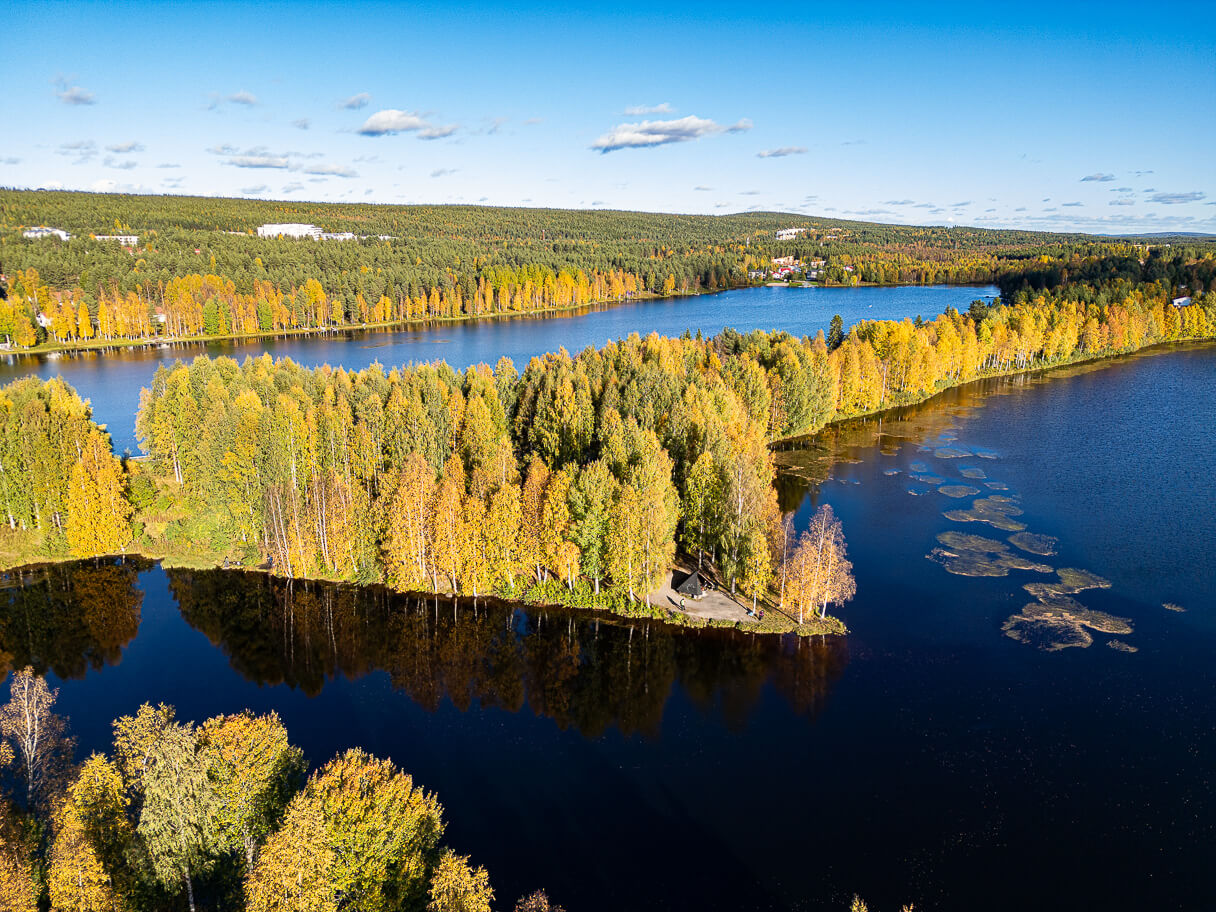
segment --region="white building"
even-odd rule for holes
[[[1184,297],[1180,297],[1172,299],[1172,305],[1177,308],[1186,307],[1192,305],[1192,299],[1189,295]]]
[[[337,233],[319,233],[319,240],[340,241],[356,240],[357,238],[355,234],[351,232],[341,232]]]
[[[262,224],[257,230],[258,237],[267,238],[284,237],[293,238],[305,238],[320,239],[322,232],[320,228],[311,224],[291,223]]]
[[[138,243],[139,237],[135,235],[116,235],[108,236],[96,235],[94,240],[105,241],[115,241],[124,246],[135,247]]]
[[[795,238],[800,234],[806,231],[806,228],[786,228],[777,231],[775,237],[777,241],[791,240]]]
[[[64,241],[69,241],[72,235],[61,229],[41,226],[27,229],[23,233],[24,237],[30,239],[41,239],[51,236],[55,236]]]

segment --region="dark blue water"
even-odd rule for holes
[[[930,286],[926,287],[799,288],[749,288],[709,295],[629,303],[561,315],[446,323],[400,331],[349,332],[264,339],[36,356],[0,355],[0,385],[30,373],[43,377],[62,376],[92,403],[95,420],[108,425],[116,451],[139,451],[133,428],[141,388],[148,385],[158,364],[209,354],[243,358],[266,353],[310,366],[326,364],[359,370],[377,361],[387,366],[443,360],[460,370],[477,363],[495,364],[502,355],[511,358],[521,372],[531,357],[564,348],[573,353],[636,333],[677,336],[685,332],[713,335],[730,326],[744,333],[755,329],[787,331],[798,336],[826,331],[833,314],[841,314],[846,327],[863,319],[931,318],[949,307],[965,310],[973,299],[998,293],[995,287]]]
[[[1216,493],[1216,346],[1192,346],[1051,375],[974,384],[883,419],[841,425],[796,452],[783,453],[782,497],[803,522],[817,503],[828,502],[842,516],[858,583],[858,597],[840,612],[853,631],[848,638],[804,642],[595,619],[554,611],[526,616],[506,606],[422,602],[373,590],[274,581],[254,575],[77,565],[32,575],[0,611],[0,650],[54,672],[82,751],[107,746],[110,720],[146,700],[174,702],[181,717],[198,719],[243,708],[276,709],[314,764],[353,744],[392,758],[441,796],[453,847],[489,867],[503,907],[542,885],[571,912],[630,909],[841,909],[856,891],[878,909],[1006,910],[1084,908],[1127,910],[1216,908],[1211,862],[1216,844],[1216,671],[1216,576],[1212,572]],[[953,500],[907,477],[917,463],[951,482],[1014,498],[1027,530],[1059,539],[1048,565],[1089,570],[1112,583],[1074,596],[1084,606],[1131,620],[1130,635],[1093,634],[1092,646],[1045,652],[1005,637],[1001,625],[1031,600],[1021,585],[1046,576],[1026,570],[989,578],[956,576],[925,557],[949,529],[1003,540],[1007,532],[943,517],[975,499]],[[1111,639],[1137,648],[1134,654],[1108,648]],[[936,456],[944,446],[974,455]]]

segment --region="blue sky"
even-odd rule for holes
[[[321,200],[595,207],[710,213],[771,209],[876,221],[1126,232],[1180,230],[1216,232],[1216,4],[868,4],[860,11],[843,4],[502,4],[56,3],[9,2],[2,73],[0,185]]]

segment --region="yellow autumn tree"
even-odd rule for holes
[[[106,437],[99,430],[91,430],[79,457],[71,470],[67,500],[66,538],[72,554],[81,557],[112,553],[124,549],[132,539],[131,517],[132,508],[125,495],[126,481],[121,463],[112,454]]]

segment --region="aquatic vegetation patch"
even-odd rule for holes
[[[988,489],[996,491],[1008,491],[1009,489],[1007,484],[997,481],[989,481],[984,484]]]
[[[930,493],[931,489],[923,488],[919,488],[914,486],[907,489],[908,493],[914,496],[922,496]]]
[[[971,509],[946,511],[943,515],[954,522],[979,522],[988,524],[1003,531],[1018,532],[1025,530],[1026,526],[1010,517],[1021,515],[1023,511],[1014,504],[1011,498],[994,495],[984,498],[979,498],[972,502]]]
[[[1023,551],[1042,556],[1050,556],[1055,554],[1058,540],[1051,536],[1028,532],[1020,532],[1007,537],[1009,542]]]
[[[922,473],[930,471],[927,463],[921,461],[917,461],[910,464],[910,470],[915,473]]]
[[[938,534],[937,539],[942,547],[936,548],[927,555],[928,559],[940,564],[953,575],[976,577],[1006,577],[1011,570],[1025,570],[1050,574],[1052,567],[1035,562],[1013,552],[1005,542],[971,534],[948,531]]]
[[[1090,631],[1111,634],[1131,634],[1132,626],[1128,619],[1085,608],[1072,598],[1062,597],[1030,603],[1022,609],[1021,613],[1008,618],[1002,627],[1004,634],[1014,640],[1048,651],[1057,651],[1071,647],[1087,648],[1093,641]]]
[[[921,473],[911,476],[916,480],[929,485],[938,485],[942,484],[947,480],[943,477],[930,473]]]
[[[987,477],[985,471],[979,468],[973,467],[965,467],[960,469],[960,474],[964,477],[972,479],[983,479]]]
[[[1175,603],[1167,602],[1161,606],[1166,610],[1179,613],[1183,613],[1187,610],[1183,607]]]
[[[989,448],[979,447],[973,447],[974,455],[981,458],[990,459],[997,459],[999,457],[996,451]]]
[[[883,474],[887,476],[892,476],[900,474],[900,470],[896,469],[888,469],[884,470]]]
[[[1127,653],[1133,653],[1138,652],[1138,647],[1132,645],[1122,640],[1107,640],[1107,646],[1114,650]]]
[[[938,458],[957,458],[966,457],[974,455],[971,451],[951,446],[937,448],[934,452],[934,456]]]
[[[943,485],[938,488],[939,492],[948,497],[955,498],[962,498],[974,495],[980,493],[978,489],[964,485]]]

